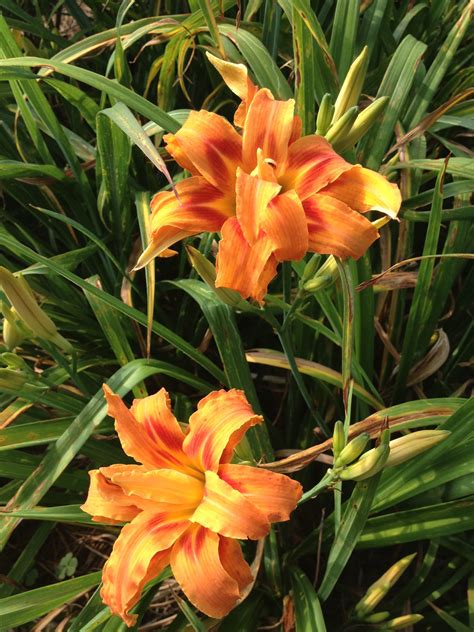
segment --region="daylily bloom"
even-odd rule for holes
[[[234,449],[249,427],[262,422],[262,417],[255,414],[242,391],[234,390],[212,392],[199,402],[197,410],[189,419],[189,432],[184,433],[172,412],[168,393],[163,389],[154,395],[134,401],[130,410],[119,397],[104,385],[109,414],[115,418],[115,427],[125,452],[140,464],[114,465],[91,471],[89,495],[82,509],[93,516],[93,520],[113,524],[131,521],[121,531],[103,571],[102,599],[129,627],[135,623],[136,615],[128,613],[138,600],[145,584],[159,574],[168,564],[189,600],[204,613],[215,618],[223,617],[233,608],[252,579],[250,568],[243,556],[238,539],[260,539],[269,533],[271,523],[288,520],[302,493],[301,485],[288,477],[251,466],[231,463]]]
[[[395,218],[402,199],[398,187],[376,172],[347,162],[337,154],[323,137],[316,135],[301,137],[301,120],[294,112],[295,100],[277,101],[268,89],[258,89],[249,78],[245,65],[229,63],[207,55],[230,88],[243,101],[235,113],[234,124],[242,129],[242,135],[221,115],[203,110],[192,112],[178,133],[165,135],[166,149],[180,166],[191,172],[192,176],[177,183],[175,192],[160,192],[152,199],[151,241],[137,263],[136,270],[144,266],[157,256],[170,256],[169,247],[181,239],[203,232],[219,232],[221,236],[218,253],[216,287],[235,289],[243,298],[252,297],[261,303],[269,283],[275,275],[278,262],[301,259],[308,251],[358,259],[378,237],[378,230],[361,214],[375,208]]]

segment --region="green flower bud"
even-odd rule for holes
[[[367,452],[355,463],[342,470],[339,474],[339,478],[342,480],[351,480],[360,481],[371,477],[380,471],[384,466],[388,458],[390,450],[389,445],[382,443],[380,445]]]
[[[389,97],[380,97],[375,100],[366,108],[359,113],[351,129],[348,133],[345,138],[338,143],[338,151],[342,152],[347,150],[354,146],[358,140],[364,136],[386,108],[390,99]]]
[[[331,124],[331,120],[333,119],[334,110],[334,106],[332,102],[332,98],[330,94],[326,93],[323,97],[317,115],[316,134],[323,136],[326,134]]]
[[[334,149],[338,152],[338,143],[344,142],[347,135],[350,131],[358,115],[359,110],[357,106],[354,106],[347,111],[338,121],[333,124],[325,135],[326,140],[331,143]]]
[[[322,258],[317,254],[313,254],[305,266],[301,279],[303,282],[307,281],[312,278],[315,274],[319,265],[320,258]]]
[[[21,344],[25,338],[24,334],[15,322],[13,322],[5,318],[3,322],[3,328],[2,333],[5,344],[8,349],[12,350],[21,345]]]
[[[357,105],[365,79],[368,63],[368,48],[366,45],[360,54],[352,63],[346,76],[335,103],[333,117],[331,123],[333,124],[337,121],[352,107]]]
[[[355,611],[358,618],[366,618],[395,584],[406,570],[416,555],[416,552],[401,559],[394,564],[378,579],[369,587],[365,594],[355,607]]]
[[[388,611],[381,611],[383,612],[374,613],[364,618],[364,621],[368,623],[379,623],[386,620],[390,616],[390,612]]]
[[[336,467],[345,466],[355,461],[364,451],[370,439],[369,433],[362,433],[350,441],[344,448],[336,459],[335,464]]]
[[[25,384],[28,378],[21,373],[10,369],[4,368],[0,368],[0,391],[4,391],[10,393],[14,393],[22,389]]]
[[[345,438],[344,425],[342,421],[338,420],[335,424],[333,432],[333,443],[332,450],[336,460],[338,456],[344,448],[345,444]]]
[[[33,336],[41,338],[50,341],[67,352],[73,351],[70,343],[60,335],[53,321],[49,317],[40,307],[36,301],[32,291],[24,278],[13,275],[10,271],[3,267],[0,267],[0,284],[7,297],[19,318],[31,331]]]

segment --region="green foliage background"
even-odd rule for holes
[[[391,612],[389,619],[411,612],[424,615],[416,630],[469,630],[474,628],[474,412],[468,368],[473,356],[472,268],[466,255],[472,254],[474,161],[469,144],[474,128],[472,2],[449,0],[240,0],[138,1],[99,0],[0,0],[0,265],[22,273],[74,351],[72,357],[41,341],[25,341],[11,354],[0,341],[0,505],[0,630],[119,631],[126,627],[103,606],[98,595],[99,572],[117,531],[92,525],[78,507],[86,495],[89,468],[125,461],[100,390],[104,380],[122,395],[142,396],[164,385],[171,392],[177,417],[185,422],[199,398],[220,386],[244,388],[253,406],[265,413],[267,430],[249,435],[254,458],[268,460],[310,447],[330,436],[335,421],[344,418],[342,388],[354,379],[350,424],[366,419],[407,429],[441,427],[452,431],[447,440],[420,457],[362,483],[325,491],[296,511],[291,523],[278,525],[266,542],[258,580],[252,594],[218,626],[221,632],[259,628],[304,631],[389,629],[386,624],[358,620],[353,608],[372,582],[403,556],[417,553],[402,582],[391,590],[378,609]],[[340,267],[341,277],[329,286],[301,297],[290,311],[305,263],[285,264],[271,287],[265,310],[240,311],[223,304],[189,265],[185,250],[134,276],[129,273],[146,238],[149,197],[168,183],[136,145],[132,126],[125,133],[105,110],[121,102],[135,114],[155,147],[154,161],[168,157],[160,145],[163,132],[177,130],[189,110],[203,107],[231,117],[237,102],[203,55],[207,50],[248,66],[255,81],[283,99],[294,95],[307,133],[314,133],[318,107],[327,92],[335,99],[351,62],[368,45],[369,63],[360,105],[379,95],[390,97],[387,107],[370,131],[344,156],[381,172],[400,184],[404,200],[399,222],[383,228],[381,238],[361,260]],[[138,607],[141,629],[204,630],[211,624],[170,592],[164,576],[148,589]],[[320,482],[328,465],[318,460],[296,474],[308,491]],[[354,288],[391,265],[418,256],[363,291]],[[188,241],[213,261],[213,236],[204,235]],[[176,179],[184,177],[170,161],[166,163]],[[151,354],[147,355],[147,322],[151,332]]]

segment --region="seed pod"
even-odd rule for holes
[[[344,448],[345,444],[345,438],[344,425],[342,421],[338,420],[334,425],[333,436],[333,444],[332,449],[335,459],[337,459],[339,455]]]
[[[198,250],[190,246],[186,246],[186,250],[191,264],[205,282],[215,293],[222,302],[228,305],[242,310],[246,310],[250,308],[249,303],[242,298],[239,293],[233,290],[215,287],[215,282],[217,276],[215,266]]]
[[[332,125],[337,121],[352,107],[357,105],[365,79],[368,63],[368,48],[366,45],[360,54],[352,63],[346,76],[335,103],[333,117],[331,123]]]
[[[350,441],[344,448],[336,459],[335,464],[336,467],[346,466],[355,461],[363,452],[366,447],[370,437],[369,433],[362,433]]]
[[[326,134],[331,124],[334,112],[334,106],[332,102],[332,98],[330,94],[326,93],[323,97],[321,101],[317,116],[316,129],[316,134],[323,136]]]
[[[372,126],[381,114],[386,108],[390,99],[389,97],[384,96],[375,100],[366,108],[359,113],[351,129],[344,139],[342,139],[338,144],[338,151],[344,151],[353,147],[358,140],[363,137]]]
[[[415,553],[401,559],[394,564],[378,579],[369,587],[365,594],[355,607],[355,611],[358,618],[366,618],[401,577],[417,554]]]
[[[390,454],[385,467],[392,467],[398,465],[431,448],[443,441],[450,435],[450,431],[440,430],[420,430],[390,441]]]
[[[354,106],[347,111],[339,120],[332,125],[325,135],[326,140],[332,144],[334,149],[338,151],[338,142],[344,142],[347,135],[350,131],[358,115],[358,107]]]
[[[32,332],[33,336],[41,338],[50,341],[67,352],[73,351],[70,343],[60,335],[54,323],[38,304],[31,289],[23,277],[17,277],[4,267],[0,267],[0,283],[6,295],[19,318]]]

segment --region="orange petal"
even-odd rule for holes
[[[242,391],[233,389],[228,391],[222,390],[212,392],[200,401],[196,412],[192,414],[189,420],[190,429],[184,441],[183,448],[185,453],[203,469],[217,471],[220,462],[228,462],[232,457],[233,451],[250,426],[263,422],[263,418],[255,414]]]
[[[332,254],[343,258],[352,257],[356,259],[363,255],[369,247],[379,236],[378,231],[367,219],[340,201],[327,195],[318,194],[306,200],[303,204],[308,224],[309,236],[309,250],[322,254]]]
[[[344,173],[320,192],[334,197],[348,205],[352,209],[362,212],[366,212],[371,209],[378,210],[393,218],[397,216],[401,203],[401,194],[397,185],[389,182],[384,176],[372,170],[356,165]]]
[[[217,270],[216,287],[223,287],[232,289],[240,293],[243,298],[251,297],[261,303],[267,291],[268,284],[276,273],[277,262],[272,253],[274,246],[271,240],[263,234],[251,247],[243,235],[241,226],[236,218],[229,218],[224,224],[221,231],[221,237],[216,265]]]
[[[221,536],[219,544],[219,556],[224,569],[234,578],[238,585],[241,592],[251,583],[253,579],[251,570],[242,553],[241,546],[237,540]]]
[[[248,110],[243,135],[243,159],[245,170],[250,173],[257,164],[257,149],[262,149],[264,159],[270,159],[279,164],[284,162],[287,155],[289,142],[293,131],[294,109],[294,100],[280,101],[275,100],[269,90],[261,89],[256,94]]]
[[[254,244],[258,237],[260,230],[260,219],[262,213],[272,199],[279,193],[281,186],[276,183],[247,174],[239,168],[237,172],[236,191],[236,214],[244,236],[249,244]],[[268,169],[273,169],[268,164]]]
[[[157,512],[172,510],[172,504],[175,508],[193,511],[200,503],[204,492],[204,477],[196,472],[196,478],[182,472],[169,469],[159,469],[146,471],[142,468],[136,468],[131,470],[118,472],[110,476],[111,481],[119,486],[127,494],[147,500],[150,507],[154,506]]]
[[[152,239],[148,247],[140,257],[135,269],[141,269],[155,257],[165,255],[168,248],[181,239],[203,232],[219,232],[225,220],[234,213],[234,206],[233,195],[225,194],[211,185],[203,177],[191,177],[177,183],[175,187],[178,197],[173,192],[163,191],[155,195],[151,203],[151,229]]]
[[[233,190],[235,184],[236,170],[241,163],[242,149],[242,140],[240,136],[230,123],[220,115],[203,110],[198,111],[192,111],[182,127],[176,134],[168,134],[164,136],[168,151],[181,166],[188,168],[192,165],[191,173],[200,174],[212,185],[223,190]]]
[[[185,516],[181,514],[174,514],[143,512],[130,523],[123,528],[114,545],[112,553],[103,570],[101,596],[103,600],[110,608],[113,613],[121,617],[128,626],[134,625],[137,615],[130,615],[129,611],[138,601],[145,584],[156,577],[159,572],[169,564],[170,556],[170,548],[190,525]]]
[[[87,498],[81,509],[91,515],[93,521],[102,522],[113,524],[130,521],[141,512],[141,508],[134,504],[132,498],[126,495],[121,488],[111,482],[98,470],[89,470],[90,481],[90,485]]]
[[[294,189],[302,201],[314,194],[337,178],[345,171],[353,167],[337,154],[323,137],[315,135],[311,135],[299,139],[290,146],[286,163],[279,167],[279,181],[286,190]]]
[[[260,539],[269,533],[270,523],[262,512],[242,494],[220,478],[215,472],[207,471],[206,475],[204,495],[202,501],[192,516],[190,520],[225,536],[240,539]]]
[[[288,520],[302,494],[302,488],[300,484],[287,476],[250,466],[230,464],[222,464],[219,469],[219,477],[243,495],[262,512],[271,523]]]
[[[184,533],[172,548],[171,557],[171,567],[174,575],[190,602],[206,615],[215,618],[222,618],[234,607],[240,596],[238,583],[222,564],[219,553],[220,545],[220,536],[201,526],[195,525]]]
[[[300,116],[296,114],[294,115],[291,135],[289,141],[289,143],[290,147],[292,143],[293,143],[301,137],[302,129],[302,120]]]
[[[151,469],[162,468],[170,468],[185,471],[190,469],[189,461],[181,450],[181,446],[184,436],[170,410],[169,398],[163,389],[153,396],[145,399],[144,403],[140,405],[135,401],[132,410],[139,410],[140,420],[127,408],[119,396],[113,393],[108,386],[104,384],[104,391],[108,406],[108,414],[115,419],[115,427],[125,453]]]
[[[295,191],[289,191],[272,199],[266,208],[261,210],[261,227],[273,244],[274,248],[273,254],[278,261],[293,260],[301,259],[308,250],[308,230],[306,216],[302,205]]]

